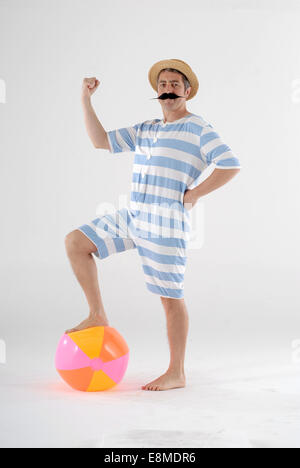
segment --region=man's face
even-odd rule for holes
[[[191,91],[191,86],[185,92],[183,78],[181,74],[175,72],[163,71],[159,76],[157,92],[159,96],[165,93],[173,93],[180,96],[188,97]],[[159,100],[163,107],[174,110],[180,108],[185,103],[186,99],[181,98],[172,99]]]

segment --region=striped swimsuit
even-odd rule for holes
[[[173,122],[165,122],[159,119],[149,120],[128,127],[107,131],[110,153],[134,152],[130,206],[99,217],[77,228],[82,232],[95,244],[97,250],[94,254],[101,260],[113,254],[136,248],[141,259],[146,285],[149,291],[164,297],[179,299],[184,297],[184,275],[186,266],[190,227],[190,213],[183,204],[184,193],[191,187],[204,170],[212,163],[219,169],[241,168],[240,162],[227,145],[223,143],[219,135],[210,123],[206,122],[201,116],[191,113]]]

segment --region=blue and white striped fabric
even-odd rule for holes
[[[239,160],[222,140],[212,125],[196,114],[190,113],[184,117],[173,122],[165,122],[159,119],[149,120],[128,127],[107,131],[111,154],[134,152],[130,206],[96,219],[78,228],[97,246],[96,256],[103,259],[113,253],[136,248],[141,258],[147,287],[152,292],[164,297],[179,298],[184,297],[184,276],[187,258],[186,254],[190,230],[190,213],[183,205],[184,193],[210,164],[215,164],[216,168],[222,169],[241,168]]]
[[[136,248],[142,261],[142,266],[147,288],[152,292],[161,296],[175,298],[183,298],[184,276],[186,261],[186,245],[183,239],[156,237],[153,236],[148,238],[137,235],[134,219],[130,210],[126,207],[95,219],[89,223],[82,225],[78,229],[86,235],[96,246],[98,250],[93,254],[100,259],[104,259],[113,254]]]

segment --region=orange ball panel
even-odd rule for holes
[[[129,348],[126,342],[120,333],[118,333],[116,329],[112,327],[104,327],[104,335],[100,357],[103,362],[107,362],[112,360],[117,359],[123,356],[129,352]]]
[[[92,380],[94,372],[89,366],[88,368],[84,368],[75,370],[57,370],[60,375],[65,382],[70,385],[73,389],[86,392],[88,389]]]
[[[94,374],[91,382],[87,390],[89,392],[94,392],[106,390],[116,385],[116,382],[115,382],[105,373],[101,370],[94,372]]]

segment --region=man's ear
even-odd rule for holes
[[[188,92],[187,98],[188,96],[189,98],[190,92],[191,94],[192,89],[190,86],[189,88],[187,88],[186,92]]]

